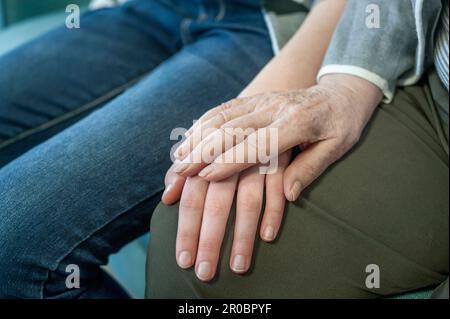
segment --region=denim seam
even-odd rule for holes
[[[150,198],[160,193],[164,190],[164,187],[161,187],[147,196],[144,196],[143,199],[132,204],[127,208],[121,211],[116,215],[112,218],[107,221],[94,230],[82,239],[78,241],[69,249],[67,253],[63,255],[58,259],[56,261],[56,265],[53,270],[49,267],[46,271],[46,276],[42,283],[40,290],[40,299],[44,299],[44,292],[46,284],[50,276],[50,272],[55,271],[59,268],[62,261],[72,253],[75,249],[88,240],[105,227],[111,223],[111,222],[125,214],[134,208]],[[101,265],[98,266],[101,267]]]
[[[219,11],[216,17],[215,18],[216,21],[222,21],[224,18],[226,14],[226,6],[224,2],[224,0],[217,0],[219,3]]]
[[[189,28],[192,22],[192,19],[188,18],[186,18],[181,21],[180,28],[181,38],[184,45],[191,43],[193,39],[191,34]]]
[[[205,5],[203,3],[199,3],[199,8],[197,17],[194,19],[198,22],[201,21],[205,21],[209,19],[209,15],[207,11],[206,10]]]
[[[32,128],[21,133],[1,143],[0,144],[0,150],[31,136],[34,134],[44,131],[53,127],[59,124],[69,120],[79,115],[91,110],[100,104],[118,95],[133,84],[143,77],[145,75],[140,75],[140,76],[120,86],[115,88],[103,95],[79,107],[72,111],[66,113],[39,126]]]

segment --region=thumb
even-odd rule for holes
[[[167,172],[165,178],[165,188],[164,192],[162,196],[162,202],[167,205],[173,204],[179,200],[186,180],[186,178],[179,175],[173,171],[173,165]]]
[[[288,201],[294,201],[299,197],[302,191],[324,172],[327,167],[337,160],[336,153],[336,146],[333,140],[324,140],[311,145],[306,149],[304,150],[295,158],[284,172],[283,181],[284,193]]]

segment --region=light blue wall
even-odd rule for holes
[[[88,4],[89,0],[0,0],[0,26],[7,26],[31,17],[40,15],[55,11],[59,11],[64,12],[65,7],[70,3],[77,4],[81,7],[84,7]]]

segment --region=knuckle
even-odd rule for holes
[[[180,202],[180,209],[187,210],[195,210],[200,209],[202,208],[202,204],[200,200],[194,198],[189,196],[190,197],[184,198],[183,197],[181,201]]]
[[[227,110],[223,110],[219,112],[217,116],[219,119],[219,121],[222,125],[228,122],[229,120],[229,112]]]
[[[359,143],[361,136],[362,135],[358,133],[355,133],[351,134],[349,138],[348,143],[351,146],[353,146]]]
[[[283,208],[279,206],[272,205],[268,207],[267,206],[267,211],[270,215],[275,216],[282,216],[284,214],[284,210]]]
[[[204,240],[200,241],[198,246],[198,250],[204,253],[211,254],[216,254],[218,249],[217,239],[209,238],[209,240]]]
[[[244,193],[239,197],[238,206],[241,209],[247,212],[258,212],[261,208],[261,202],[260,198],[248,193]]]
[[[302,173],[308,175],[308,176],[312,176],[315,175],[316,169],[315,165],[312,164],[308,162],[304,162],[303,164],[302,162]]]
[[[218,200],[216,199],[212,200],[208,200],[205,204],[205,208],[204,206],[205,213],[207,212],[209,215],[214,216],[220,216],[224,214],[226,209],[225,205]]]
[[[233,107],[234,103],[234,100],[229,101],[225,102],[220,105],[220,109],[222,112],[228,110]]]
[[[342,134],[340,141],[341,145],[341,149],[343,149],[343,151],[346,151],[353,147],[354,145],[358,144],[361,136],[358,132],[355,132],[351,131],[353,132],[349,132],[346,134]]]
[[[284,187],[282,182],[276,184],[271,186],[272,192],[275,194],[280,194],[278,195],[282,198],[284,198]]]
[[[218,106],[213,108],[205,112],[203,116],[201,116],[199,120],[200,122],[199,124],[204,121],[206,120],[204,119],[214,116],[215,113],[219,110],[221,110],[221,105]]]
[[[177,235],[177,240],[181,242],[191,241],[197,237],[198,237],[198,233],[190,229],[186,229],[182,227],[181,227],[178,232]]]
[[[254,241],[253,237],[247,236],[239,236],[235,238],[233,242],[233,246],[239,248],[242,252],[243,248],[244,248],[253,246],[254,242]]]

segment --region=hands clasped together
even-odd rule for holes
[[[187,138],[175,152],[177,161],[168,172],[165,179],[166,189],[162,199],[165,204],[172,204],[180,199],[178,229],[176,247],[176,257],[178,265],[183,268],[194,267],[198,278],[203,281],[210,281],[215,275],[221,247],[231,207],[237,189],[236,206],[236,217],[232,250],[230,258],[230,268],[236,273],[243,274],[249,269],[264,198],[265,206],[259,233],[263,241],[270,242],[277,237],[282,220],[286,200],[295,201],[303,190],[322,174],[326,168],[339,159],[357,143],[363,130],[381,97],[380,92],[372,88],[368,82],[350,75],[327,75],[322,78],[318,85],[305,90],[267,93],[232,100],[205,113],[186,134]],[[257,156],[255,161],[250,159],[251,151],[278,156],[277,169],[269,174],[260,174],[261,161]],[[277,150],[269,149],[272,143],[258,143],[262,130],[277,130]],[[228,128],[240,129],[248,133],[244,137],[227,141],[224,132]],[[204,159],[205,152],[210,154],[211,150],[221,150],[209,161],[192,161],[192,157]],[[301,152],[291,160],[292,149],[300,145]],[[245,160],[231,163],[226,158],[236,158],[236,154]],[[195,140],[194,136],[202,137]]]

